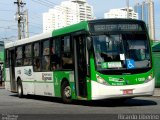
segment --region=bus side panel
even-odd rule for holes
[[[51,96],[55,96],[54,87],[53,81],[53,77],[51,76],[53,76],[53,72],[34,72],[34,76],[35,80],[34,84],[35,88],[34,86],[35,90],[35,94],[38,95]]]
[[[11,86],[10,79],[10,75],[9,68],[4,69],[6,70],[5,81],[5,89],[11,91]]]
[[[15,77],[16,81],[19,80],[22,82],[23,92],[24,95],[30,94],[34,94],[34,82],[33,67],[31,66],[25,66],[23,67],[15,67]]]
[[[53,76],[53,72],[35,72],[33,71],[33,67],[31,66],[27,66],[23,67],[16,67],[15,70],[16,76],[15,74],[16,79],[20,78],[21,82],[22,80],[23,92],[25,95],[30,94],[40,95],[49,96],[55,96],[54,93],[53,77],[51,76]]]
[[[91,78],[90,79],[90,83],[88,83],[88,90],[89,94],[88,92],[88,97],[91,101],[93,96],[93,91],[92,81],[96,81],[96,76],[95,78],[96,74],[95,70],[96,72],[95,67],[95,63],[93,54],[91,54],[90,57],[90,74]],[[96,91],[94,91],[94,92],[98,92]]]
[[[72,71],[64,71],[66,72],[62,71],[55,71],[54,74],[53,79],[54,77],[54,84],[55,96],[57,97],[61,97],[61,86],[62,80],[67,80],[69,83],[71,88],[72,94],[72,99],[76,99],[75,87],[74,76],[74,72]]]
[[[86,78],[87,82],[87,98],[88,100],[92,100],[91,93],[91,79],[88,77]]]

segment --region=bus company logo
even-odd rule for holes
[[[122,78],[121,78],[117,81],[122,82],[125,80]]]
[[[29,70],[24,69],[24,74],[29,75],[27,76],[32,76],[32,70],[31,69],[27,69]]]
[[[50,73],[42,73],[42,80],[52,80],[52,74]]]
[[[109,81],[114,82],[124,82],[124,79],[122,78],[115,78],[109,77]]]

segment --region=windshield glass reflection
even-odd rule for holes
[[[104,70],[111,69],[131,69],[144,68],[148,68],[150,65],[150,60],[149,47],[147,39],[145,34],[122,34],[116,34],[112,35],[103,35],[93,36],[93,42],[95,55],[96,65],[98,70],[101,70],[106,69]]]

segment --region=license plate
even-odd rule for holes
[[[123,90],[123,95],[133,94],[133,90],[131,89],[126,89],[128,90]]]

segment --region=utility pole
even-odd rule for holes
[[[18,22],[18,38],[19,40],[22,39],[22,31],[25,31],[23,30],[22,29],[23,24],[22,26],[23,16],[22,11],[25,4],[27,4],[22,2],[24,1],[20,0],[16,0],[18,1],[13,3],[16,4],[17,4],[17,8],[16,19]]]
[[[26,10],[24,11],[25,19],[25,26],[26,24],[25,29],[25,37],[28,38],[29,38],[29,27],[28,22],[29,24],[28,15],[28,10]]]
[[[127,18],[129,18],[129,0],[126,0],[127,8]]]

